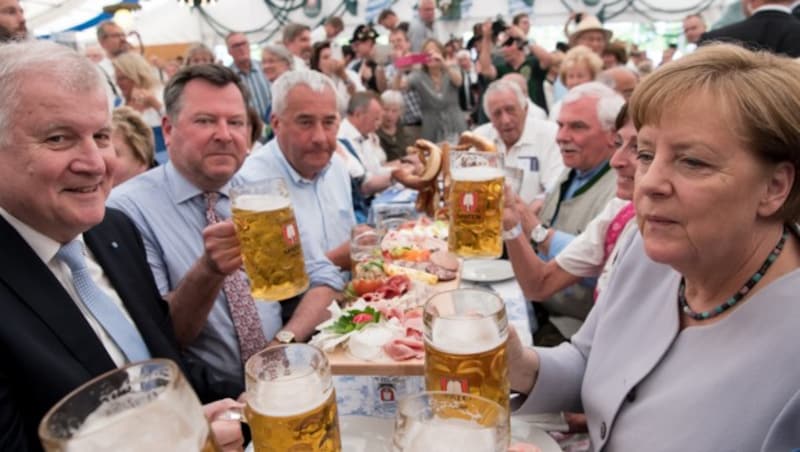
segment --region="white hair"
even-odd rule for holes
[[[625,102],[623,97],[611,88],[600,82],[594,81],[579,85],[573,88],[563,97],[562,106],[571,103],[576,102],[586,97],[597,99],[597,117],[603,129],[610,132],[614,127],[616,118],[622,106]]]
[[[482,106],[488,117],[490,113],[488,105],[488,100],[490,95],[496,92],[512,91],[520,106],[524,110],[527,106],[527,101],[528,99],[518,84],[507,79],[499,79],[490,84],[484,93]]]
[[[25,41],[13,43],[6,43],[0,47],[0,97],[0,144],[5,145],[17,108],[25,101],[20,95],[22,85],[28,79],[36,75],[47,77],[51,83],[51,89],[60,91],[89,92],[102,89],[102,81],[98,70],[92,62],[72,49],[68,47],[48,41]]]
[[[380,97],[381,101],[383,105],[393,105],[404,109],[405,102],[401,92],[396,90],[391,90],[391,89],[383,92]]]
[[[289,70],[292,70],[294,65],[293,55],[291,53],[284,45],[280,44],[265,44],[262,48],[262,58],[264,53],[269,53],[282,60],[288,64]]]
[[[329,77],[317,71],[305,70],[292,70],[284,73],[276,79],[271,88],[272,100],[272,112],[276,115],[281,115],[286,107],[286,99],[292,88],[300,85],[304,85],[308,87],[313,91],[320,93],[324,93],[326,88],[330,90],[336,99],[336,111],[343,111],[345,107],[341,101],[339,96],[335,95],[337,91],[333,82]]]

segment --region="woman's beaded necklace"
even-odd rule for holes
[[[789,233],[788,228],[784,227],[782,236],[757,272],[747,281],[741,289],[725,302],[708,311],[700,312],[695,312],[688,304],[685,295],[685,281],[683,277],[681,279],[678,291],[678,301],[682,312],[695,320],[701,321],[716,317],[738,303],[763,277],[772,264],[775,262],[782,251]]]

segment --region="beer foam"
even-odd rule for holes
[[[473,167],[466,167],[454,169],[451,169],[451,178],[455,181],[475,181],[477,182],[488,181],[504,177],[504,173],[502,169],[493,167],[483,166],[477,166]]]
[[[178,452],[196,452],[201,449],[209,433],[208,423],[195,400],[196,409],[192,409],[187,400],[175,394],[164,394],[140,407],[142,394],[130,393],[104,403],[88,416],[65,449],[66,452],[133,452],[147,450],[168,450]],[[120,411],[120,407],[131,407],[138,405],[138,409],[124,409]]]
[[[452,450],[462,452],[491,452],[496,450],[496,438],[495,429],[482,426],[477,423],[459,419],[440,419],[436,418],[425,423],[413,422],[404,436],[403,452],[419,452]]]
[[[293,416],[311,411],[323,404],[330,396],[333,389],[332,385],[326,388],[318,373],[312,373],[306,376],[275,380],[268,383],[259,382],[254,389],[248,388],[247,398],[250,408],[265,416],[278,417],[286,417]]]
[[[433,323],[431,334],[433,345],[442,352],[460,355],[481,353],[497,348],[506,340],[501,336],[495,318],[483,318],[471,319],[459,318],[455,319],[449,318],[436,318]]]
[[[260,194],[245,194],[234,197],[233,204],[233,208],[255,212],[274,211],[290,207],[290,199],[283,197],[274,195]]]

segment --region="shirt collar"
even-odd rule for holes
[[[165,164],[165,173],[170,194],[172,198],[176,203],[181,204],[194,198],[199,195],[203,194],[203,190],[196,186],[182,175],[175,167],[171,160]],[[225,185],[216,191],[226,197],[229,195],[230,180]]]
[[[606,165],[608,161],[603,161],[602,163],[595,167],[585,172],[575,169],[575,176],[577,180],[582,181],[588,180],[594,176],[602,170]]]
[[[53,259],[61,247],[61,243],[43,234],[15,217],[5,210],[4,208],[0,207],[0,214],[20,235],[28,244],[42,261],[47,264]],[[83,244],[83,235],[79,234],[75,239]]]
[[[766,4],[752,11],[752,16],[759,12],[768,11],[776,11],[783,12],[787,14],[792,14],[791,8],[783,5],[773,4]]]
[[[350,119],[345,118],[340,124],[340,128],[338,132],[338,137],[347,139],[351,141],[360,142],[364,141],[364,137],[349,120]]]

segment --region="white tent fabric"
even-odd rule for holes
[[[198,11],[175,0],[141,0],[142,9],[134,13],[131,28],[140,34],[144,43],[150,45],[186,42],[203,42],[210,45],[221,44],[220,30],[258,30],[271,22],[272,15],[264,0],[218,0],[216,4],[204,7],[204,11],[219,25],[211,27]],[[632,4],[623,13],[613,18],[611,22],[650,22],[654,20],[679,21],[686,15],[686,9],[694,5],[709,5],[703,14],[710,23],[716,19],[731,0],[673,0],[666,2],[655,0],[598,0],[535,0],[532,17],[534,26],[562,25],[571,9],[596,14],[605,4],[607,12],[617,12],[621,5]],[[86,0],[21,0],[30,28],[38,35],[49,34],[70,28],[98,15],[102,6],[114,2]],[[459,34],[467,32],[476,21],[499,16],[510,17],[510,12],[526,8],[520,0],[461,0],[468,7],[459,22],[447,22],[444,28],[448,33]],[[387,0],[359,0],[357,17],[346,13],[342,15],[348,30],[365,21],[366,16],[375,14],[375,3],[385,4]],[[318,17],[308,19],[302,11],[295,11],[289,16],[290,20],[314,26],[338,6],[341,0],[319,0],[322,8]],[[407,20],[414,16],[415,0],[397,0],[391,6],[401,19]],[[83,44],[95,41],[93,29],[75,34],[75,39]],[[270,28],[250,35],[251,42],[258,42],[266,38],[277,25],[274,21]]]

